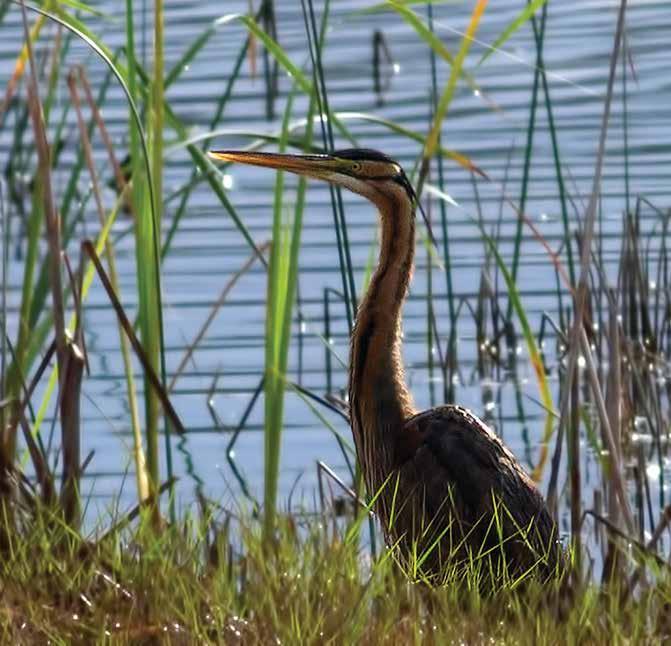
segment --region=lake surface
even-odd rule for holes
[[[500,221],[500,250],[509,265],[518,217],[502,200],[502,188],[515,203],[519,202],[536,51],[530,26],[525,26],[479,68],[476,62],[525,3],[502,0],[490,3],[466,65],[480,87],[480,95],[461,83],[443,128],[443,145],[466,154],[493,180],[474,184],[468,172],[446,161],[445,190],[460,205],[447,207],[455,296],[475,308],[486,249],[473,218],[481,217],[489,231]],[[223,424],[237,425],[260,382],[264,358],[265,273],[257,263],[236,284],[173,391],[172,400],[189,432],[185,440],[172,442],[180,503],[191,503],[196,485],[226,506],[240,503],[240,488],[225,454],[231,434],[215,427],[208,400]],[[428,49],[397,14],[353,15],[368,2],[333,2],[323,62],[331,110],[372,113],[425,135],[430,124],[431,64]],[[612,1],[550,2],[544,54],[567,187],[572,230],[583,217],[590,192],[618,4]],[[208,186],[201,184],[193,194],[162,273],[167,369],[173,372],[226,284],[248,259],[250,250]],[[626,37],[637,79],[629,68],[627,88],[629,191],[667,209],[671,192],[670,17],[668,2],[630,2]],[[119,494],[122,508],[135,500],[130,430],[116,320],[97,282],[86,304],[86,334],[91,373],[83,385],[83,455],[96,451],[84,479],[93,506],[105,507]],[[329,193],[323,185],[310,184],[300,259],[300,313],[290,357],[291,379],[322,396],[329,381],[334,395],[346,387],[346,372],[334,357],[330,377],[326,372],[324,289],[342,290]],[[527,466],[537,462],[545,415],[537,401],[538,387],[524,347],[520,345],[517,374],[482,380],[476,371],[477,348],[474,319],[465,304],[458,321],[459,374],[455,382],[456,400],[488,419]],[[337,441],[301,397],[287,393],[281,484],[283,500],[312,506],[317,495],[316,460],[323,460],[346,480],[350,479]],[[206,131],[246,34],[238,22],[223,26],[168,93],[173,108],[195,135]],[[418,408],[442,402],[441,370],[429,370],[427,339],[428,253],[420,246],[404,321],[404,352],[408,376]],[[624,117],[620,68],[607,146],[600,220],[604,262],[615,279],[625,201]],[[553,248],[557,248],[563,233],[546,109],[539,103],[526,214]],[[278,130],[292,80],[280,71],[275,119],[267,120],[262,52],[258,50],[255,75],[247,59],[219,128],[229,132]],[[555,273],[545,251],[525,225],[518,284],[534,332],[539,330],[542,313],[558,318]],[[259,245],[270,238],[274,172],[238,167],[227,170],[228,195]],[[220,12],[248,11],[248,2],[176,2],[166,1],[167,70]],[[376,234],[375,212],[363,199],[343,193],[356,280],[360,291]],[[235,446],[235,462],[256,495],[261,495],[263,466],[263,401],[259,397]],[[374,123],[354,118],[345,121],[359,144],[387,152],[411,169],[421,146]],[[309,65],[301,3],[277,2],[278,39],[296,65]],[[128,219],[121,218],[115,229],[123,305],[132,314],[136,303],[134,253]],[[435,31],[455,54],[473,4],[467,2],[435,6]],[[0,81],[7,83],[22,39],[19,10],[13,7],[0,30]],[[112,85],[103,113],[119,150],[125,147],[127,108],[120,90]],[[125,42],[120,2],[97,2],[112,18],[90,22],[112,50]],[[9,287],[12,339],[20,296],[22,236],[17,222],[13,226]],[[168,195],[187,182],[193,169],[189,156],[178,146],[169,149],[164,185]],[[432,287],[442,349],[446,346],[449,324],[444,270],[432,267]],[[334,301],[330,313],[332,351],[346,363],[349,337],[343,306]],[[65,65],[85,64],[94,89],[100,85],[106,71],[82,44],[73,44]],[[382,64],[383,93],[374,90],[373,36],[381,30],[391,58]],[[55,178],[62,191],[78,138],[72,118],[64,164]],[[583,456],[587,501],[598,482],[594,456],[586,447]],[[211,144],[224,149],[247,146],[250,138],[224,133]],[[555,337],[545,337],[552,386],[557,380]],[[94,235],[99,226],[92,207],[76,238]],[[350,432],[344,420],[317,405],[320,412],[350,441]],[[643,232],[650,233],[659,220],[651,208],[643,207]],[[8,154],[12,130],[6,126],[0,137],[2,160]],[[179,200],[168,200],[164,216],[167,229]],[[298,96],[293,117],[304,117],[306,101]],[[448,67],[438,63],[438,87],[447,81]],[[440,239],[439,211],[435,203],[429,208]],[[137,38],[150,56],[151,31]],[[63,83],[57,110],[69,100]],[[138,26],[142,24],[142,3],[136,1]],[[105,196],[108,209],[115,199],[111,192]],[[78,259],[78,243],[69,252]]]

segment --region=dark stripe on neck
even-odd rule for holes
[[[411,269],[415,251],[414,246],[414,227],[411,227],[412,238],[413,238],[409,247],[405,258],[401,267],[401,272],[405,279],[399,282],[398,288],[395,297],[398,302],[405,298],[408,288]]]
[[[364,378],[364,367],[366,362],[371,340],[375,332],[375,321],[372,317],[367,323],[365,328],[356,334],[356,343],[353,347],[350,370],[350,382],[349,386],[350,396],[351,413],[353,416],[351,423],[354,432],[360,436],[354,440],[361,444],[360,451],[363,451],[364,430],[360,402],[357,391],[357,383]]]
[[[356,354],[353,358],[354,364],[353,376],[358,380],[362,379],[369,349],[371,340],[375,332],[376,328],[375,319],[371,318],[364,329],[358,336],[358,342],[356,348]]]

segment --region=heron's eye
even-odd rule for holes
[[[353,162],[351,166],[351,170],[356,173],[357,173],[361,172],[362,168],[362,164],[358,162]]]

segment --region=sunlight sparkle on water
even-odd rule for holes
[[[659,464],[649,464],[646,469],[646,473],[649,479],[654,480],[658,479],[660,475],[661,471]]]

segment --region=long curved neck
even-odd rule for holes
[[[379,464],[385,471],[394,461],[394,445],[406,419],[414,413],[411,396],[406,386],[401,351],[401,314],[411,275],[414,253],[415,219],[412,206],[406,196],[400,192],[397,196],[376,199],[382,223],[381,246],[379,261],[366,294],[359,306],[351,343],[349,386],[351,422],[358,455],[365,469]]]

